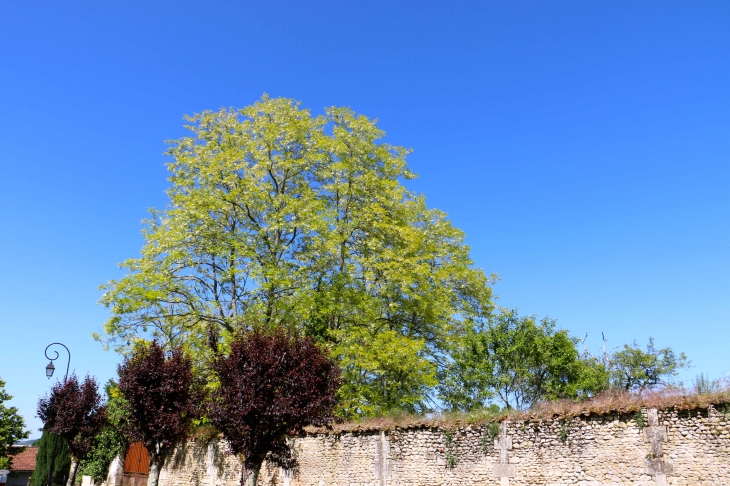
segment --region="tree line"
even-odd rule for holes
[[[386,143],[376,122],[347,108],[331,107],[316,117],[292,99],[264,97],[246,108],[208,111],[186,118],[191,135],[169,142],[169,207],[153,211],[144,226],[141,256],[121,263],[127,274],[104,285],[103,303],[112,313],[97,339],[125,354],[140,339],[157,340],[168,348],[182,346],[202,373],[209,373],[209,361],[237,332],[282,326],[321,343],[342,370],[342,384],[338,392],[337,415],[346,418],[377,416],[397,409],[421,414],[441,407],[463,410],[493,402],[507,407],[524,408],[542,399],[587,397],[611,387],[627,389],[657,385],[687,363],[685,356],[650,345],[646,352],[631,344],[610,358],[594,359],[576,350],[577,341],[548,319],[520,316],[515,311],[496,309],[491,286],[497,277],[475,267],[462,231],[454,227],[443,212],[427,207],[425,197],[407,190],[403,182],[416,177],[406,163],[410,149]]]
[[[54,385],[49,395],[38,400],[38,415],[44,423],[46,449],[39,455],[46,471],[51,434],[62,440],[58,452],[62,457],[54,469],[52,484],[62,485],[61,475],[66,463],[66,486],[74,486],[79,471],[103,482],[114,458],[125,452],[131,442],[141,442],[150,454],[148,486],[157,486],[161,468],[174,448],[197,430],[208,429],[209,437],[220,433],[242,464],[241,485],[254,486],[264,459],[289,470],[296,465],[287,439],[302,433],[306,425],[329,426],[337,420],[338,390],[344,384],[341,370],[326,348],[313,339],[279,326],[237,333],[227,344],[216,351],[205,374],[197,371],[192,357],[180,346],[167,349],[157,342],[138,342],[118,367],[118,379],[107,384],[105,401],[94,378],[88,376],[81,382],[75,375]],[[646,352],[630,346],[610,357],[607,363],[577,355],[574,341],[563,331],[555,330],[553,321],[521,317],[514,313],[504,313],[485,330],[469,334],[461,351],[453,356],[452,370],[441,383],[446,409],[470,411],[484,407],[524,408],[546,398],[574,396],[607,386],[624,388],[652,386],[685,362],[672,356],[670,349],[655,350],[651,344]],[[46,474],[34,474],[32,486],[46,485]]]

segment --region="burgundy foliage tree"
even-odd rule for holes
[[[186,438],[190,430],[192,420],[198,417],[202,396],[193,376],[191,359],[178,348],[166,352],[156,341],[147,346],[140,347],[118,367],[119,389],[126,400],[129,414],[129,421],[127,433],[132,441],[141,441],[150,453],[150,462],[148,486],[157,486],[161,467],[166,457],[175,445]]]
[[[241,484],[255,485],[261,465],[265,458],[282,467],[291,468],[291,455],[285,437],[300,433],[306,425],[327,425],[333,420],[332,411],[336,403],[335,395],[340,382],[340,371],[331,359],[312,339],[296,337],[283,330],[265,332],[257,331],[240,335],[233,342],[228,356],[218,356],[213,367],[220,385],[213,393],[209,408],[209,419],[222,433],[234,454],[244,457]]]
[[[92,447],[92,442],[95,436],[99,433],[106,423],[106,407],[98,390],[98,385],[95,379],[87,375],[82,383],[73,375],[63,383],[58,383],[52,388],[50,396],[41,398],[38,403],[38,416],[44,423],[43,430],[56,434],[64,438],[68,443],[71,454],[71,469],[66,486],[73,486],[80,461],[86,458]]]

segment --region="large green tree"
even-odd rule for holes
[[[438,369],[456,339],[471,326],[486,319],[492,309],[490,279],[472,264],[463,233],[451,225],[444,213],[427,207],[423,196],[409,192],[401,182],[415,177],[406,165],[408,150],[382,142],[383,133],[372,120],[344,108],[328,108],[322,116],[314,116],[291,99],[265,97],[247,108],[206,112],[187,118],[192,135],[170,143],[170,206],[146,221],[142,256],[122,263],[128,275],[106,285],[102,301],[113,313],[99,339],[123,351],[139,337],[154,337],[170,345],[185,344],[199,359],[227,342],[238,329],[277,325],[297,326],[326,344],[340,363],[346,381],[340,392],[347,414],[366,415],[402,402],[414,409],[424,409]],[[393,348],[404,354],[408,370],[391,361]]]
[[[5,389],[5,383],[0,377],[0,469],[9,469],[12,459],[12,453],[14,452],[10,447],[19,440],[27,438],[29,434],[25,429],[25,424],[23,418],[18,412],[17,407],[7,407],[4,402],[11,400],[12,396],[7,393]]]

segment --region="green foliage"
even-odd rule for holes
[[[0,377],[0,469],[9,469],[12,459],[11,453],[13,452],[11,447],[17,440],[28,438],[29,432],[24,430],[25,426],[23,418],[18,412],[17,407],[7,407],[4,402],[11,400],[12,396],[5,391],[5,383]]]
[[[497,422],[491,422],[487,425],[486,430],[487,434],[490,440],[493,441],[499,434],[499,423]]]
[[[446,464],[449,469],[453,469],[458,462],[458,443],[454,439],[454,432],[448,428],[443,431],[445,447],[445,454]]]
[[[721,390],[722,386],[719,380],[711,380],[708,375],[707,377],[704,373],[700,373],[693,381],[693,391],[697,394],[701,395],[708,394],[712,394],[717,392]]]
[[[468,333],[461,347],[453,353],[453,363],[441,375],[440,398],[452,410],[468,410],[481,406],[487,401],[496,400],[507,408],[525,409],[542,400],[581,397],[594,392],[595,382],[599,381],[597,370],[591,368],[579,357],[575,340],[564,330],[555,330],[555,321],[545,318],[538,322],[533,316],[521,317],[514,311],[505,311],[491,319],[484,329]]]
[[[560,420],[559,425],[560,423],[560,427],[558,431],[558,436],[561,442],[564,444],[568,441],[567,440],[569,433],[569,425],[567,421],[565,420]]]
[[[92,448],[87,457],[80,462],[80,472],[77,477],[85,475],[92,476],[97,483],[106,480],[110,465],[117,456],[125,451],[128,445],[128,440],[123,432],[128,423],[127,406],[116,384],[110,380],[105,387],[107,398],[107,424],[93,440]]]
[[[637,426],[640,430],[644,428],[646,424],[646,422],[643,411],[639,410],[640,411],[635,412],[633,416],[634,421]]]
[[[653,338],[650,338],[645,352],[635,342],[630,346],[625,344],[623,350],[615,353],[610,359],[610,365],[611,383],[613,388],[627,390],[644,390],[660,385],[666,385],[670,384],[669,380],[678,375],[678,370],[689,367],[690,363],[683,352],[678,357],[671,348],[655,349]]]
[[[608,390],[611,386],[611,376],[610,367],[602,361],[590,355],[585,355],[581,357],[582,368],[580,377],[579,388],[581,390],[580,397],[586,397],[593,396],[602,391]]]
[[[65,486],[71,465],[71,453],[67,441],[61,437],[60,438],[44,431],[37,445],[39,448],[36,461],[36,466],[31,479],[30,486],[47,486],[47,482],[54,437],[57,437],[54,465],[52,479],[53,486]]]
[[[494,440],[498,437],[499,433],[499,422],[490,422],[486,425],[484,434],[481,439],[482,450],[485,455],[488,454],[489,448],[494,446]]]
[[[501,414],[502,410],[497,404],[493,403],[485,407],[485,406],[474,408],[466,412],[466,421],[470,424],[474,424],[494,421],[497,416]],[[459,414],[462,412],[456,411],[451,413]]]
[[[394,331],[386,330],[373,335],[366,331],[356,329],[343,344],[337,347],[343,374],[343,383],[339,392],[340,402],[338,415],[345,418],[381,416],[399,410],[412,413],[424,413],[427,409],[426,397],[429,387],[437,385],[435,364],[427,359],[425,341],[404,337]]]
[[[424,197],[407,191],[400,181],[415,177],[406,164],[407,149],[380,142],[385,133],[371,120],[346,108],[330,108],[316,118],[292,100],[266,97],[242,110],[207,111],[188,118],[192,135],[170,143],[170,205],[165,211],[154,211],[146,223],[142,256],[122,263],[129,274],[104,286],[102,301],[113,313],[99,339],[125,353],[137,339],[155,337],[167,345],[183,344],[202,364],[219,346],[226,347],[236,330],[279,325],[296,327],[326,344],[341,364],[348,382],[339,391],[345,415],[370,415],[399,405],[414,410],[423,410],[435,383],[435,371],[464,329],[484,321],[492,309],[490,279],[472,264],[463,233],[451,225],[443,212],[427,208]],[[399,363],[391,357],[396,349]]]

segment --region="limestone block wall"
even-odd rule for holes
[[[636,414],[587,415],[563,420],[504,422],[498,426],[465,426],[447,429],[429,423],[390,430],[351,430],[342,432],[313,434],[291,440],[298,466],[291,472],[265,464],[260,479],[260,485],[305,486],[383,486],[512,485],[517,486],[578,485],[582,486],[657,485],[730,485],[730,418],[711,407],[706,409],[684,410],[644,410],[637,419]],[[161,486],[235,486],[240,480],[241,466],[237,458],[227,453],[225,443],[217,440],[207,444],[191,441],[181,446],[167,463],[161,476]]]

